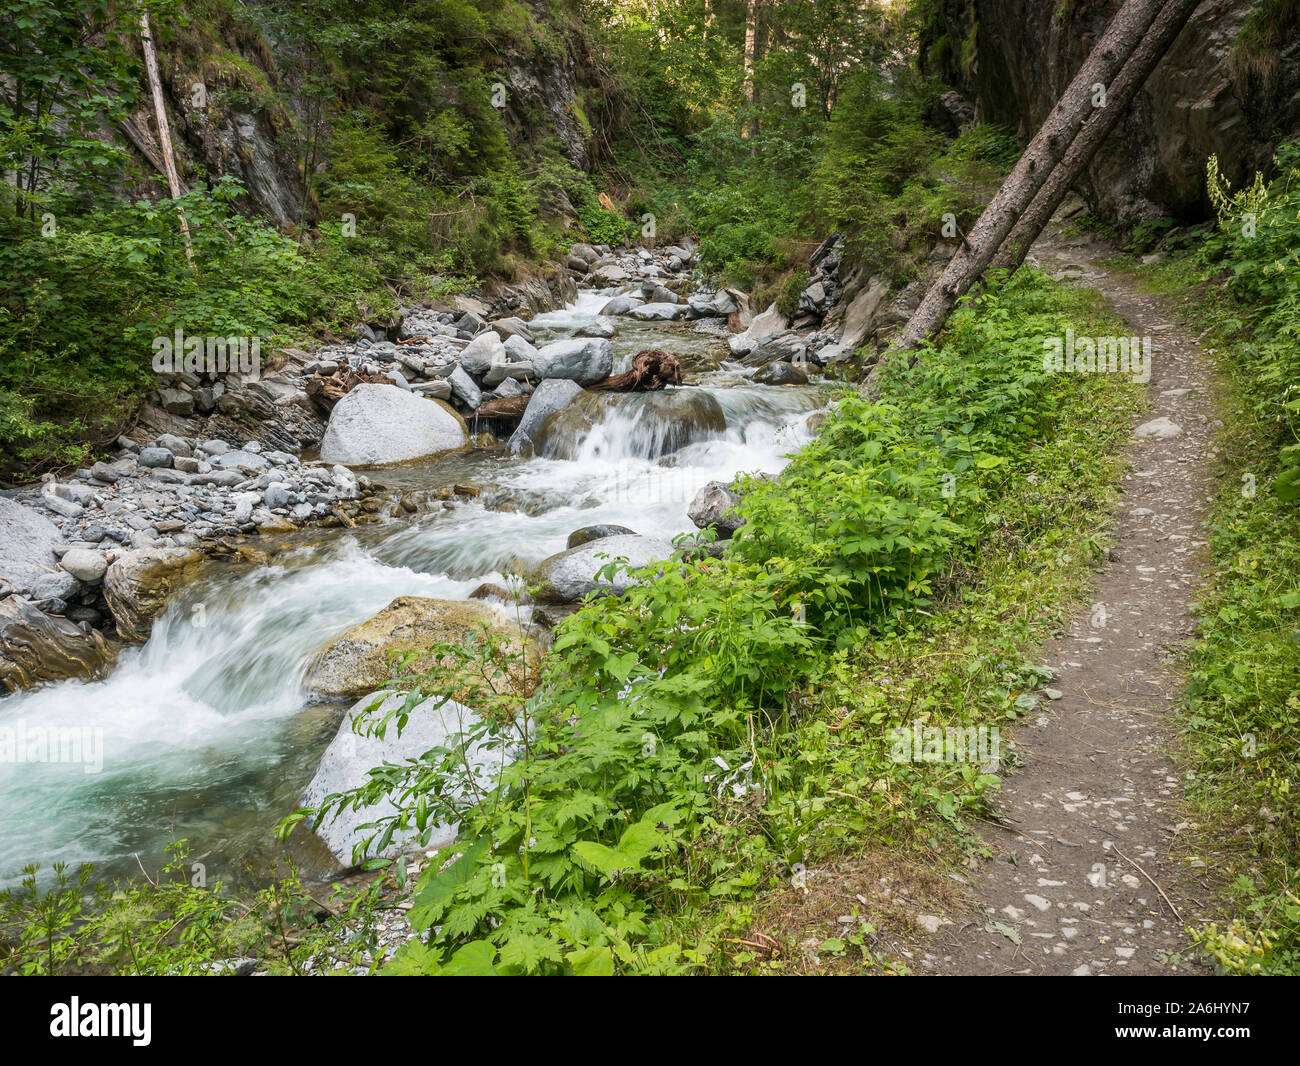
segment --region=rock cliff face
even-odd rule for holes
[[[1257,170],[1268,172],[1277,141],[1300,131],[1300,32],[1281,32],[1279,48],[1244,40],[1235,50],[1234,43],[1259,3],[1246,0],[1204,0],[1092,165],[1079,189],[1096,215],[1123,228],[1166,215],[1190,220],[1208,214],[1204,177],[1207,157],[1215,153],[1233,186],[1249,182]],[[1024,141],[1032,136],[1102,32],[1121,0],[940,0],[926,32],[925,65],[975,102],[978,120],[1015,127]]]
[[[292,129],[307,130],[321,122],[320,140],[329,139],[321,107],[297,93],[276,60],[282,49],[292,50],[292,42],[272,43],[249,27],[206,45],[211,54],[166,43],[160,49],[163,87],[178,169],[184,188],[230,176],[240,181],[246,190],[237,205],[248,214],[262,216],[279,228],[316,221],[317,206],[310,194],[305,204],[297,144]],[[524,47],[507,41],[499,65],[504,93],[502,116],[511,146],[526,148],[545,137],[555,138],[568,162],[581,171],[588,168],[590,135],[582,108],[581,56]],[[142,92],[139,109],[112,134],[126,144],[150,175],[162,175],[162,153],[148,93]],[[161,187],[152,182],[135,190],[142,195],[159,195]],[[556,213],[574,213],[567,201],[553,206]],[[544,7],[538,14],[539,23],[545,23]]]

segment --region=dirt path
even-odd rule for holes
[[[1150,410],[1139,418],[1115,523],[1116,546],[1098,577],[1094,604],[1071,621],[1065,635],[1047,646],[1045,661],[1059,672],[1052,685],[1063,695],[1014,738],[1026,765],[1007,777],[995,806],[1008,828],[986,827],[985,837],[995,856],[972,877],[976,916],[942,928],[921,972],[961,974],[1132,974],[1204,972],[1184,931],[1210,901],[1209,872],[1178,862],[1182,785],[1167,750],[1177,733],[1171,715],[1183,690],[1174,655],[1194,630],[1189,608],[1203,562],[1203,517],[1209,485],[1214,412],[1210,366],[1195,342],[1167,319],[1159,297],[1136,292],[1130,279],[1099,266],[1109,249],[1086,237],[1070,240],[1054,237],[1036,247],[1030,259],[1053,274],[1099,290],[1134,334],[1153,339]]]

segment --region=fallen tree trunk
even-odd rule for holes
[[[994,258],[991,267],[1012,272],[1020,265],[1028,251],[1108,136],[1123,118],[1142,87],[1202,0],[1169,0],[1151,29],[1110,87],[1106,108],[1101,109],[1085,124],[1064,158],[1018,221]]]
[[[514,397],[500,398],[484,402],[473,412],[477,419],[506,420],[518,421],[523,415],[531,398],[531,393]]]
[[[153,104],[164,168],[171,198],[176,201],[181,195],[180,183],[174,160],[170,131],[147,10],[143,6],[139,8],[140,40]],[[187,260],[192,268],[194,255],[188,222],[183,212],[178,209],[179,221],[186,252]]]
[[[605,391],[632,392],[658,391],[669,385],[680,385],[682,381],[681,369],[676,357],[663,350],[652,349],[639,352],[633,358],[630,369],[624,373],[612,376],[587,387],[589,391]]]
[[[904,350],[913,349],[940,330],[956,303],[984,273],[1011,230],[1068,151],[1085,122],[1098,108],[1098,86],[1103,93],[1128,61],[1164,7],[1166,0],[1126,0],[1099,40],[953,258],[912,315],[895,347]]]

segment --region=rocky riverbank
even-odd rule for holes
[[[311,352],[283,348],[261,376],[180,372],[163,374],[134,431],[118,440],[115,454],[84,469],[0,496],[4,549],[0,549],[0,684],[9,689],[107,670],[119,643],[147,640],[152,619],[207,554],[250,557],[246,538],[316,526],[351,526],[382,514],[411,513],[439,500],[426,493],[389,494],[361,470],[480,446],[566,458],[606,401],[590,390],[616,373],[612,342],[628,324],[681,322],[717,340],[717,359],[729,359],[755,384],[802,385],[820,368],[843,363],[906,317],[917,282],[891,297],[886,283],[845,261],[842,241],[833,234],[809,257],[810,278],[791,320],[771,305],[755,315],[744,292],[708,288],[696,267],[696,249],[688,241],[656,250],[573,245],[558,276],[439,306],[410,306],[395,322],[358,324],[352,342],[326,344]],[[653,418],[667,426],[656,446],[663,454],[718,431],[726,423],[710,397],[678,389],[654,401]],[[579,287],[607,296],[596,317],[570,336],[546,342],[529,320],[578,294]],[[544,581],[552,605],[579,599],[556,591],[586,585],[570,575]],[[943,265],[942,247],[932,255],[928,275]]]

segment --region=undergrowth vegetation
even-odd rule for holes
[[[1043,372],[1041,338],[1100,318],[1090,301],[1027,271],[958,311],[941,346],[883,370],[878,400],[845,391],[820,437],[797,456],[777,482],[753,481],[741,509],[748,522],[719,558],[684,540],[676,562],[640,572],[643,582],[623,596],[592,599],[560,628],[536,696],[512,707],[487,689],[465,699],[483,665],[510,653],[491,639],[462,654],[465,669],[410,676],[398,706],[356,727],[398,729],[428,699],[460,699],[492,708],[474,728],[407,764],[378,767],[367,785],[295,815],[286,826],[393,795],[400,813],[374,823],[374,847],[456,821],[460,839],[440,853],[416,885],[410,919],[428,940],[413,940],[389,967],[390,972],[485,973],[682,972],[723,966],[717,942],[759,892],[784,884],[794,867],[871,835],[942,850],[962,842],[998,777],[994,765],[894,762],[890,732],[917,719],[954,727],[999,726],[1036,707],[1048,672],[1033,664],[1029,602],[1074,580],[1099,555],[1100,543],[1077,538],[1078,513],[1100,514],[1117,475],[1112,450],[1122,440],[1133,393],[1129,384],[1100,376],[1085,381]],[[916,662],[959,633],[944,622],[960,616],[984,630],[995,655],[971,638],[942,680]],[[1036,572],[1037,586],[1019,577],[1020,611],[987,598],[1009,578],[994,560]],[[484,749],[514,758],[485,789],[478,761]],[[878,675],[879,664],[902,659],[900,676]]]
[[[387,320],[403,301],[549,272],[576,239],[610,246],[697,237],[705,269],[787,308],[808,252],[832,231],[844,232],[852,258],[895,281],[915,277],[945,214],[965,228],[1018,149],[1009,130],[975,126],[952,144],[924,116],[939,88],[909,63],[915,30],[910,16],[870,4],[770,2],[760,18],[782,24],[742,89],[744,11],[719,15],[692,2],[634,8],[601,0],[550,0],[538,9],[484,0],[281,0],[250,6],[227,0],[149,0],[185,195],[173,206],[154,167],[99,130],[100,116],[119,123],[149,107],[137,43],[110,20],[99,0],[22,0],[0,66],[17,91],[0,104],[0,159],[16,181],[0,191],[0,477],[25,479],[95,458],[131,422],[149,390],[149,340],[180,324],[189,335],[260,335],[265,342],[303,342],[348,332],[357,321]],[[233,146],[244,179],[207,173],[194,142],[246,121],[264,132]],[[256,214],[253,184],[291,215],[276,227]],[[192,268],[179,235],[178,210],[196,238]],[[799,40],[835,44],[809,64]],[[184,99],[197,83],[206,93],[202,107]],[[49,40],[66,41],[58,57],[41,53]],[[572,90],[572,101],[558,110],[545,102]]]
[[[1276,974],[1300,972],[1300,842],[1294,802],[1300,767],[1300,506],[1300,334],[1300,146],[1281,146],[1275,180],[1233,192],[1222,183],[1212,160],[1208,183],[1220,220],[1219,230],[1198,254],[1173,261],[1156,271],[1162,287],[1190,293],[1189,311],[1217,346],[1223,376],[1224,460],[1210,527],[1211,572],[1199,605],[1200,633],[1192,654],[1187,728],[1193,794],[1227,855],[1229,921],[1200,929],[1199,939],[1227,972]]]

